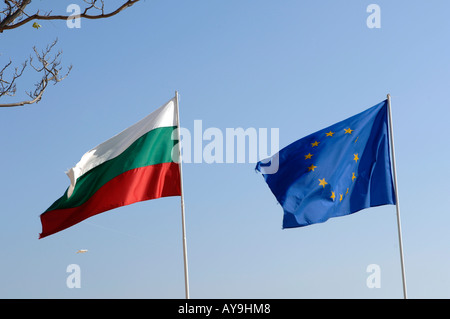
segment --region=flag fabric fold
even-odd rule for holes
[[[356,115],[307,136],[289,145],[270,158],[257,163],[256,170],[260,171],[273,194],[284,210],[283,222],[283,228],[300,227],[324,222],[333,217],[348,215],[369,207],[392,204],[396,204],[391,171],[388,120],[387,100],[378,104]],[[278,163],[278,170],[274,173],[265,173],[264,167],[270,166],[275,159]]]
[[[42,227],[40,239],[72,226],[91,216],[122,206],[141,201],[164,197],[181,195],[179,162],[173,161],[172,154],[174,147],[178,142],[178,138],[172,134],[178,126],[178,120],[175,100],[174,98],[140,121],[84,154],[79,162],[66,173],[70,180],[70,184],[63,196],[58,199],[40,216]]]

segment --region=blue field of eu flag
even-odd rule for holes
[[[283,228],[301,227],[316,223],[322,223],[333,217],[348,215],[369,207],[396,203],[391,171],[388,125],[388,106],[386,100],[360,113],[305,137],[292,143],[270,158],[257,163],[256,169],[262,173],[269,187],[284,210]],[[274,160],[278,161],[278,170],[271,172],[265,168],[272,166]]]

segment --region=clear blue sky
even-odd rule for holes
[[[450,46],[448,40],[450,3],[446,1],[291,1],[145,0],[108,20],[82,20],[80,29],[69,29],[64,21],[40,21],[42,27],[36,31],[30,24],[1,34],[0,60],[3,66],[10,56],[16,66],[31,54],[33,44],[41,48],[58,37],[58,49],[63,49],[62,66],[74,65],[69,77],[56,86],[50,85],[40,103],[24,107],[0,110],[0,239],[2,246],[0,269],[0,298],[184,298],[180,197],[161,199],[138,203],[98,215],[53,236],[38,240],[41,229],[39,215],[63,194],[69,183],[65,171],[77,163],[85,152],[136,122],[173,97],[175,90],[180,92],[181,125],[193,130],[194,120],[203,120],[203,128],[280,128],[280,147],[377,104],[391,93],[408,293],[410,298],[450,298],[449,216],[450,144],[446,133],[449,122]],[[216,164],[192,163],[183,165],[191,298],[403,298],[395,206],[371,208],[349,216],[302,228],[281,230],[282,210],[252,163]],[[381,29],[368,29],[366,7],[373,2],[381,7]],[[377,263],[381,270],[381,288],[368,289],[366,266]],[[77,263],[81,269],[81,288],[68,289],[66,267]],[[25,98],[24,91],[31,89],[35,74],[30,71],[18,83],[17,99]],[[51,1],[54,13],[65,13],[69,1]],[[75,254],[78,249],[89,249],[86,254]]]

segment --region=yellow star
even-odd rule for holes
[[[312,147],[319,146],[317,145],[321,142],[316,141],[313,143],[311,143]]]
[[[346,134],[349,133],[347,134],[352,134],[352,131],[355,131],[349,128],[348,129],[344,129]]]
[[[323,189],[327,183],[328,184],[325,180],[325,178],[321,179],[323,180],[319,179],[319,185],[323,186]]]
[[[308,166],[308,171],[314,171],[315,168],[317,168],[317,166],[315,166],[312,164],[309,168]]]
[[[332,132],[330,129],[330,132],[326,133],[326,136],[332,137],[334,133],[335,135],[335,132]]]
[[[346,196],[348,194],[349,190],[349,188],[347,188],[346,192]]]
[[[343,198],[343,194],[340,194],[340,200],[341,202]]]
[[[356,154],[354,154],[354,159],[356,163],[359,159],[358,154],[358,153]]]
[[[356,179],[355,173],[353,171],[352,176],[352,180],[353,182],[355,178]]]
[[[360,136],[358,136],[355,141],[354,143],[356,143],[359,137]]]
[[[314,155],[310,153],[306,155],[303,156],[305,156],[305,160],[308,159],[312,159],[310,158]]]
[[[335,192],[332,191],[332,195],[329,197],[332,198],[333,202],[335,199]]]

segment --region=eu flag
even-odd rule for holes
[[[360,113],[305,137],[292,143],[270,158],[257,163],[256,169],[262,173],[269,187],[284,210],[283,228],[301,227],[316,223],[322,223],[333,217],[348,215],[369,207],[396,203],[391,171],[390,154],[388,127],[388,117],[387,100],[386,100]],[[274,165],[276,161],[278,170],[270,170]]]

